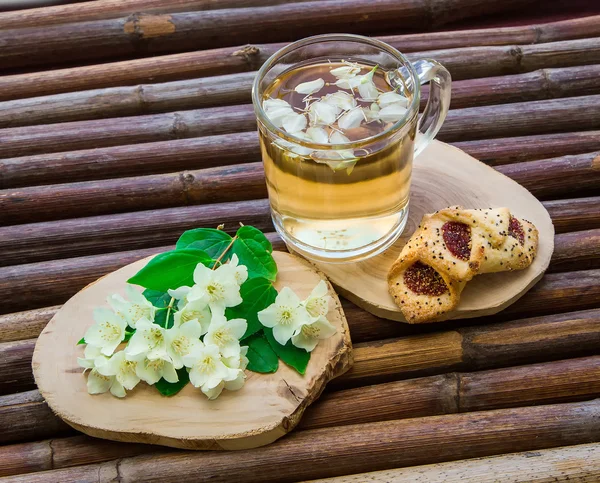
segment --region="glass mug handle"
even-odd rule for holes
[[[431,141],[436,135],[440,129],[447,115],[449,109],[451,93],[451,76],[448,70],[438,62],[430,59],[425,59],[412,62],[414,68],[422,85],[430,81],[430,88],[428,100],[424,111],[418,123],[417,130],[417,135],[414,150],[414,156],[418,155]]]

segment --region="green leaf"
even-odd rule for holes
[[[148,289],[143,291],[144,297],[160,310],[156,311],[154,322],[164,328],[171,328],[174,324],[174,317],[175,307],[172,308],[169,315],[169,321],[166,320],[168,310],[167,309],[172,297],[166,292]]]
[[[250,279],[243,283],[240,288],[240,294],[243,300],[241,304],[235,307],[227,308],[225,314],[227,319],[240,318],[246,319],[248,325],[246,331],[241,340],[243,340],[261,330],[263,326],[258,319],[257,313],[271,305],[276,300],[277,292],[270,281],[262,277]]]
[[[205,251],[212,259],[217,259],[229,245],[233,238],[228,234],[221,230],[206,228],[200,228],[187,231],[183,233],[177,242],[176,249],[179,250],[187,248],[199,249]],[[230,258],[229,251],[222,260],[224,262]]]
[[[262,277],[275,282],[277,271],[277,267],[275,261],[271,255],[272,251],[272,245],[260,230],[250,226],[244,226],[239,229],[231,250],[238,256],[240,264],[246,265],[249,278]]]
[[[264,333],[269,344],[277,356],[285,363],[293,368],[302,375],[305,374],[306,368],[310,359],[310,353],[303,349],[295,347],[290,340],[285,346],[278,343],[273,336],[271,328],[265,328]]]
[[[253,240],[259,243],[268,253],[272,253],[273,250],[272,245],[263,233],[258,229],[252,226],[243,226],[237,231],[236,236],[239,238],[247,240]]]
[[[135,333],[137,329],[133,329],[127,328],[125,332],[124,342],[128,342]]]
[[[249,361],[247,368],[253,372],[264,373],[272,373],[277,371],[278,367],[278,358],[263,335],[259,333],[248,339],[245,343],[248,347],[247,357]]]
[[[163,395],[169,397],[174,395],[181,391],[189,382],[189,375],[185,367],[177,370],[179,381],[175,383],[171,383],[167,382],[163,377],[154,385],[159,392]]]
[[[157,308],[162,309],[168,307],[171,297],[167,292],[149,289],[145,289],[142,294],[149,302]]]
[[[208,266],[214,261],[204,251],[190,248],[188,249],[174,250],[160,254],[154,258],[143,268],[135,275],[126,282],[139,285],[146,288],[158,291],[165,292],[169,289],[175,289],[184,285],[193,285],[193,273],[196,266],[200,263]]]
[[[77,343],[76,345],[81,345],[86,344],[85,339],[83,338],[81,338]]]

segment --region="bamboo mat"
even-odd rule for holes
[[[534,16],[542,2],[530,0],[439,0],[434,9],[428,0],[325,0],[316,2],[265,0],[100,0],[0,13],[0,381],[0,481],[63,482],[299,481],[332,478],[331,482],[388,481],[600,481],[600,332],[600,16],[583,16],[555,1],[547,20]],[[555,252],[547,275],[517,303],[496,316],[416,326],[382,320],[343,300],[355,350],[355,367],[332,384],[292,433],[268,447],[231,453],[189,452],[99,440],[78,434],[53,415],[36,390],[31,370],[31,357],[36,337],[65,300],[91,281],[126,264],[171,248],[181,231],[200,226],[251,224],[266,232],[277,249],[286,249],[273,232],[249,92],[256,69],[287,41],[331,30],[375,35],[414,58],[433,57],[446,65],[454,77],[452,108],[438,138],[463,149],[528,188],[547,208],[556,226]]]

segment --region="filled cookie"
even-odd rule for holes
[[[457,206],[444,209],[424,216],[418,228],[405,245],[399,257],[390,269],[388,276],[389,292],[409,323],[417,323],[431,321],[452,310],[458,305],[461,293],[466,283],[478,274],[524,269],[531,264],[537,252],[538,231],[532,223],[512,216],[507,208],[467,210]]]

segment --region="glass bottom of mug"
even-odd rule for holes
[[[406,225],[408,217],[408,205],[395,214],[378,217],[366,217],[338,220],[328,220],[300,219],[282,215],[272,209],[272,217],[275,228],[290,250],[312,260],[331,263],[353,262],[367,259],[383,252],[395,242],[402,233]]]

